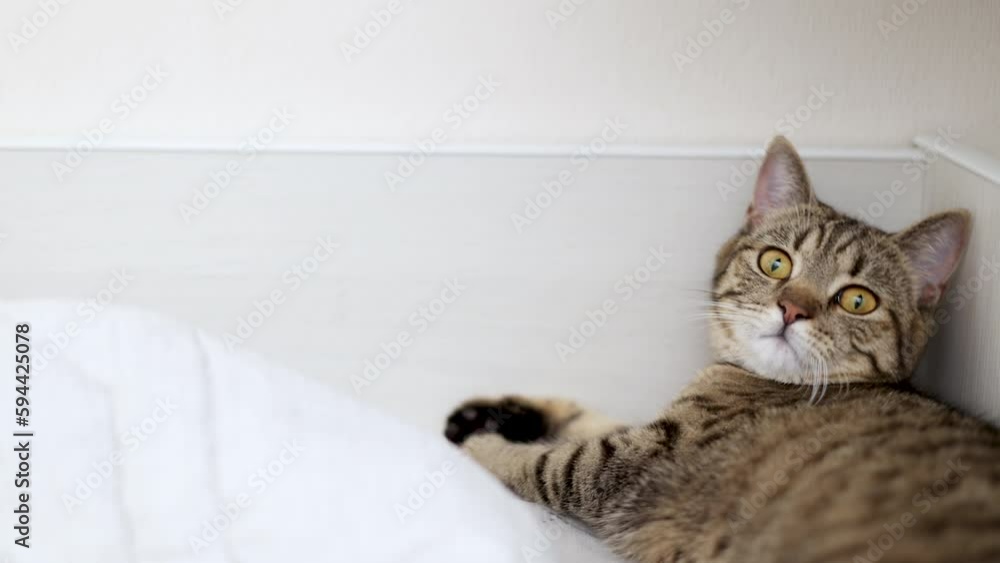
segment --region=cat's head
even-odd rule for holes
[[[840,213],[816,199],[799,156],[787,140],[779,136],[769,146],[742,229],[721,248],[716,260],[710,329],[716,360],[737,364],[763,377],[789,383],[816,384],[823,382],[897,381],[911,376],[932,331],[933,314],[965,248],[970,228],[970,215],[963,209],[936,214],[898,233],[888,233]]]

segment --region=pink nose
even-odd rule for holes
[[[808,319],[812,316],[809,311],[790,300],[785,299],[778,302],[778,305],[781,309],[783,313],[784,324],[789,325],[800,319]]]

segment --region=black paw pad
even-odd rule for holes
[[[471,435],[479,433],[498,433],[506,439],[513,442],[531,442],[543,438],[547,431],[544,415],[538,410],[512,399],[505,399],[498,401],[480,401],[468,403],[458,408],[447,420],[445,435],[448,440],[456,444],[461,444]]]

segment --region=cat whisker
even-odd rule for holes
[[[714,292],[708,289],[700,288],[682,287],[684,288],[679,288],[683,291],[688,291],[707,294],[712,295]]]
[[[754,317],[745,315],[735,314],[706,313],[688,317],[692,320],[701,320],[716,321],[721,323],[738,324],[744,324],[755,328],[759,328],[759,320]]]

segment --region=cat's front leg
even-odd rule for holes
[[[652,460],[671,458],[681,434],[681,427],[671,419],[661,418],[643,426],[629,427],[612,424],[601,433],[575,437],[564,434],[558,439],[545,439],[545,432],[535,432],[540,437],[534,441],[512,441],[499,432],[476,432],[462,440],[462,448],[513,491],[526,500],[544,505],[555,511],[575,517],[594,526],[599,526],[614,495],[626,488]],[[465,413],[464,418],[471,418],[471,413]]]

